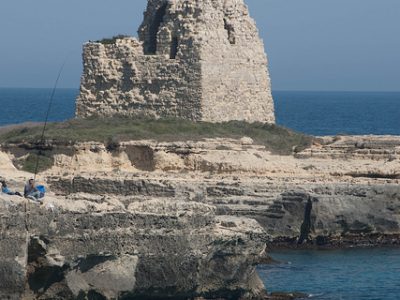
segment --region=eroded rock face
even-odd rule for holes
[[[12,197],[1,196],[0,201],[1,208],[0,273],[0,295],[2,299],[87,299],[181,299],[192,298],[198,296],[225,297],[235,299],[242,297],[247,298],[263,294],[263,286],[255,271],[255,266],[265,249],[263,229],[253,220],[231,217],[216,217],[214,208],[205,204],[155,200],[137,203],[124,210],[116,205],[105,212],[89,202],[79,205],[79,199],[63,207],[61,203],[69,200],[47,199],[43,207]],[[57,207],[45,205],[53,202]]]
[[[87,173],[63,178],[49,179],[54,189],[63,194],[103,192],[108,195],[122,195],[127,203],[141,197],[154,197],[182,199],[216,205],[218,214],[250,217],[256,219],[273,239],[273,244],[288,245],[306,244],[344,246],[384,244],[391,245],[399,244],[400,224],[399,214],[400,210],[399,170],[400,164],[400,141],[398,137],[349,136],[345,137],[326,137],[308,149],[290,156],[279,156],[268,153],[263,146],[257,145],[245,138],[240,140],[218,139],[196,142],[159,143],[152,141],[122,143],[119,150],[130,155],[132,167],[136,166],[136,172],[121,166],[119,176],[112,178]],[[152,168],[142,168],[142,149],[146,149],[146,161]],[[58,172],[56,167],[50,172]]]
[[[400,245],[400,180],[397,174],[400,167],[400,137],[356,137],[324,138],[310,148],[290,156],[273,155],[249,139],[216,139],[193,142],[174,142],[136,141],[121,143],[116,150],[97,143],[76,144],[72,150],[60,145],[53,146],[55,166],[39,176],[39,180],[46,182],[50,192],[42,207],[27,205],[22,198],[0,195],[0,209],[0,298],[19,299],[22,290],[26,298],[53,299],[85,298],[104,299],[135,299],[148,297],[189,297],[197,295],[211,298],[220,296],[234,299],[258,295],[262,286],[254,271],[254,266],[263,250],[265,240],[272,246],[340,246]],[[21,187],[29,175],[12,168],[12,158],[22,151],[18,145],[8,145],[1,156],[8,169],[0,169],[0,176],[7,178],[11,189]]]
[[[242,0],[212,0],[208,1],[180,0],[149,0],[143,23],[139,29],[139,41],[134,38],[121,38],[110,44],[94,42],[85,44],[83,53],[84,69],[76,113],[77,117],[124,115],[126,116],[175,117],[198,121],[201,120],[215,122],[234,120],[257,121],[275,123],[274,109],[266,56],[263,43],[259,36],[254,20],[250,17],[247,7]]]

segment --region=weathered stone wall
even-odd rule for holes
[[[259,36],[255,23],[248,13],[246,5],[241,1],[215,1],[213,4],[215,11],[206,14],[202,32],[212,32],[212,35],[207,35],[202,46],[202,57],[203,119],[214,122],[233,120],[261,121],[271,123],[275,122],[273,101],[271,93],[271,86],[267,66],[267,60],[264,50],[264,45]]]
[[[197,121],[202,120],[214,122],[234,120],[260,121],[274,123],[275,117],[266,57],[263,45],[254,22],[249,15],[243,0],[210,1],[176,0],[149,0],[143,23],[139,29],[140,42],[133,38],[118,39],[114,44],[89,43],[85,45],[83,54],[84,66],[80,95],[77,101],[77,117],[123,115],[146,115],[154,117],[179,117]]]
[[[134,39],[118,39],[115,44],[87,43],[84,48],[84,74],[82,78],[81,91],[77,101],[77,117],[88,117],[94,115],[102,116],[119,115],[131,116],[136,115],[155,117],[165,117],[172,116],[190,119],[200,119],[200,104],[201,90],[199,85],[200,79],[200,63],[173,60],[162,56],[144,55],[141,43]]]

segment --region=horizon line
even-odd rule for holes
[[[315,89],[317,90],[306,89],[302,90],[298,89],[272,89],[272,93],[275,92],[329,92],[333,93],[338,92],[359,93],[400,93],[400,90],[330,90],[326,89],[322,90]],[[4,87],[0,86],[0,89],[53,89],[53,87]],[[79,90],[81,88],[77,87],[57,87],[56,90],[59,89]]]
[[[296,89],[272,89],[272,93],[277,92],[317,92],[336,93],[340,92],[355,93],[400,93],[400,90],[316,90],[306,89],[302,90]],[[0,85],[0,89],[33,89],[31,90],[38,89],[36,90],[43,89],[54,89],[51,87],[1,87]],[[80,87],[59,87],[55,89],[58,90],[74,90],[79,91]]]

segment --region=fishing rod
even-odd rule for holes
[[[64,60],[64,61],[59,70],[53,89],[50,98],[48,108],[46,113],[44,125],[42,131],[41,137],[39,145],[44,145],[45,141],[45,133],[47,126],[50,113],[54,100],[55,93],[58,85],[59,80],[63,71],[65,65],[67,61],[68,57]],[[37,156],[35,169],[34,176],[34,180],[36,180],[37,175],[39,167],[40,157],[41,152],[40,149],[37,153]]]

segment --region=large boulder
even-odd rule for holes
[[[0,241],[0,299],[185,299],[197,297],[222,297],[230,299],[253,298],[263,294],[264,288],[254,268],[265,250],[264,232],[255,220],[225,216],[216,216],[214,207],[199,203],[190,203],[171,200],[151,200],[132,204],[126,209],[117,206],[106,211],[99,209],[99,205],[87,201],[70,203],[61,206],[63,199],[55,198],[41,206],[16,197],[1,196],[0,203],[1,236]]]

